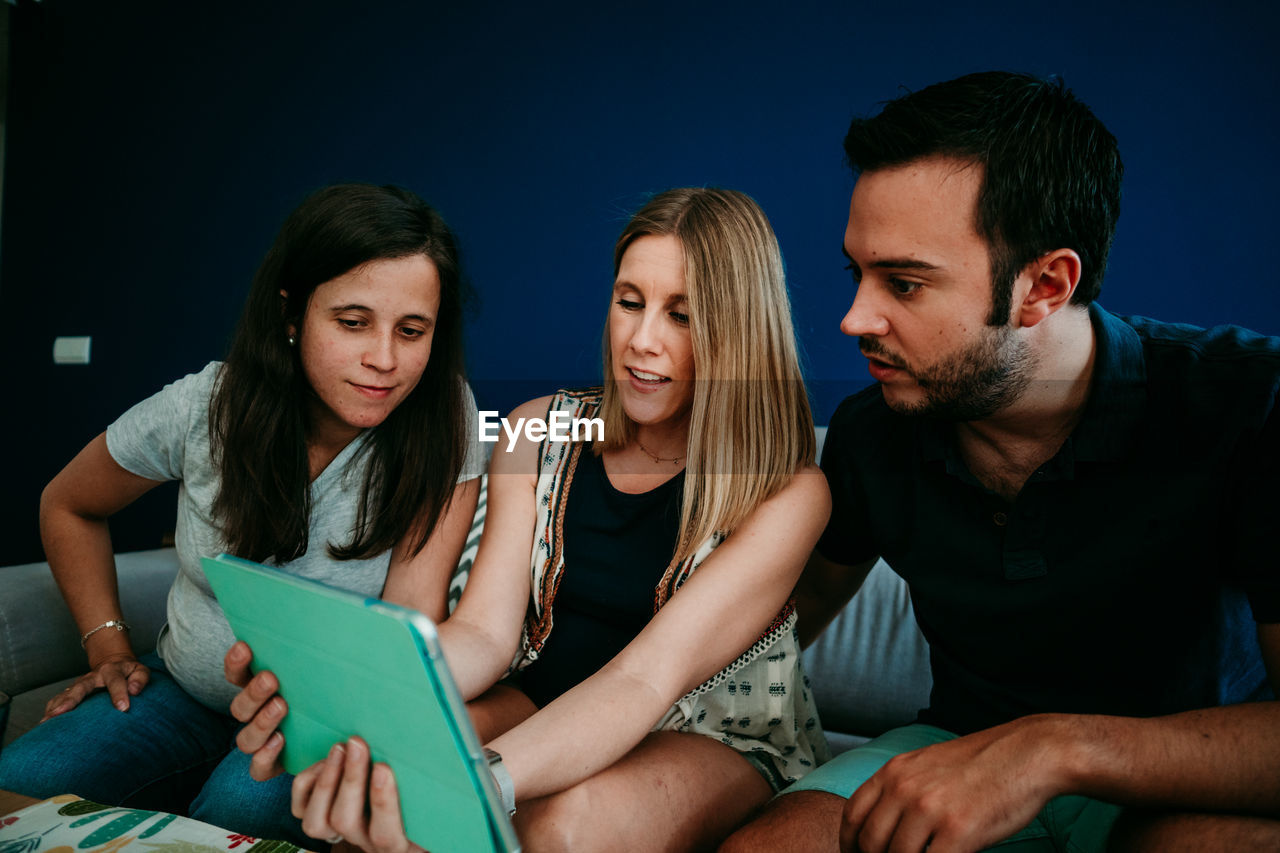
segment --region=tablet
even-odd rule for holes
[[[357,734],[369,744],[373,760],[388,763],[396,776],[407,837],[429,851],[519,851],[519,845],[462,700],[441,653],[434,623],[421,613],[224,554],[202,560],[204,570],[237,638],[252,646],[254,670],[271,670],[290,709],[280,727],[286,741],[280,760],[287,771],[296,774],[326,757],[332,745]]]

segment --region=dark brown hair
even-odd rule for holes
[[[392,547],[412,530],[412,554],[424,547],[452,493],[468,446],[462,339],[463,282],[456,239],[439,214],[411,192],[392,186],[349,184],[326,187],[309,196],[289,215],[257,273],[210,405],[210,446],[221,477],[212,513],[222,527],[229,552],[251,559],[287,562],[307,552],[311,504],[307,447],[309,387],[298,350],[288,342],[288,326],[299,327],[314,288],[370,261],[423,255],[435,265],[442,286],[429,363],[415,389],[370,435],[359,453],[370,455],[351,542],[326,544],[334,559],[367,559]]]
[[[1083,269],[1072,303],[1085,306],[1099,296],[1119,213],[1123,167],[1116,140],[1103,124],[1059,79],[1043,80],[1023,73],[980,72],[937,84],[890,101],[876,117],[853,119],[844,143],[847,158],[855,173],[870,172],[939,154],[980,164],[984,171],[975,214],[975,228],[988,244],[993,280],[993,306],[988,325],[1004,325],[1010,316],[1013,282],[1024,267],[1042,255],[1059,248],[1071,248],[1080,255]]]

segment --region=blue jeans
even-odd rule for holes
[[[234,738],[240,724],[231,717],[211,710],[187,694],[166,671],[159,656],[147,655],[141,659],[151,670],[150,682],[123,713],[114,707],[105,691],[94,692],[76,709],[44,722],[0,751],[0,788],[40,798],[69,793],[105,804],[179,813],[248,836],[289,841],[308,848],[316,846],[290,812],[291,775],[280,775],[266,782],[256,782],[249,776],[249,757],[235,749]]]
[[[1119,806],[1081,796],[1066,795],[1051,799],[1030,824],[1009,838],[989,848],[1004,853],[1098,853],[1105,849],[1110,829],[1122,810]],[[785,790],[779,796],[806,790],[821,791],[847,798],[894,756],[955,738],[955,734],[929,725],[914,724],[891,730],[863,745],[838,755]]]

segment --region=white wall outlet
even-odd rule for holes
[[[54,364],[90,364],[91,336],[61,336],[55,338],[53,350]]]

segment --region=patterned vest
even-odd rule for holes
[[[653,730],[686,731],[710,736],[757,759],[765,758],[776,771],[778,782],[790,784],[830,756],[803,668],[793,603],[789,602],[759,639],[724,669],[677,701]],[[511,669],[523,669],[535,661],[553,628],[553,604],[564,569],[563,524],[570,486],[585,443],[542,441],[536,490],[537,519],[531,560],[533,598],[524,626],[521,647]],[[717,533],[701,544],[690,558],[670,565],[655,590],[654,612],[661,608],[726,537]],[[548,412],[564,411],[571,418],[594,418],[603,396],[599,389],[584,391],[559,391],[553,399]]]

